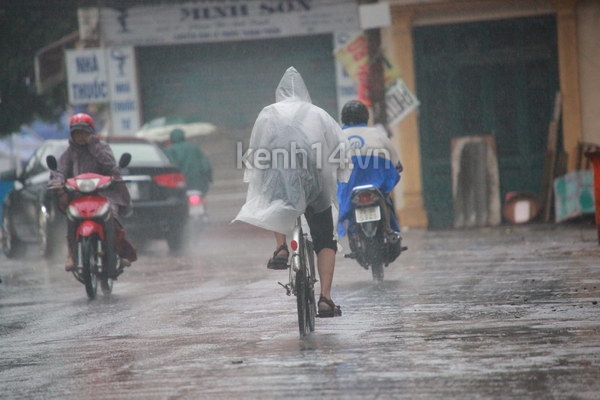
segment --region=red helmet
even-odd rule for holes
[[[79,113],[72,116],[69,123],[70,125],[70,130],[71,134],[77,130],[84,131],[93,134],[95,133],[94,121],[93,121],[92,117],[85,113]]]

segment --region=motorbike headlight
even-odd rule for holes
[[[97,218],[102,218],[109,214],[110,209],[110,205],[107,201],[102,204],[97,206],[95,205],[88,206],[80,204],[76,205],[72,204],[68,206],[67,211],[67,215],[70,220],[80,219]]]
[[[71,220],[81,218],[81,214],[80,214],[78,209],[74,206],[73,205],[69,205],[67,209],[67,215]]]
[[[95,191],[100,180],[99,178],[89,178],[85,179],[78,179],[77,182],[78,188],[80,192],[88,193],[91,192]]]
[[[104,216],[107,214],[108,214],[110,207],[108,202],[106,202],[98,209],[96,213],[93,217],[95,218],[99,218]]]

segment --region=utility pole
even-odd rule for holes
[[[367,46],[369,61],[367,84],[368,88],[368,95],[371,102],[373,117],[374,124],[381,124],[385,129],[388,135],[391,136],[389,128],[387,125],[387,117],[386,110],[383,59],[381,48],[381,33],[379,28],[373,28],[371,29],[366,29],[364,33],[367,39]],[[359,7],[362,5],[378,3],[378,0],[358,0]]]

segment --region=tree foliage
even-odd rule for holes
[[[19,130],[20,126],[28,123],[37,118],[52,122],[58,120],[68,104],[68,96],[66,84],[60,84],[42,95],[38,95],[35,85],[35,72],[34,61],[36,53],[44,47],[78,30],[77,10],[81,7],[108,7],[119,8],[155,4],[172,4],[207,0],[5,0],[0,2],[0,59],[2,63],[0,70],[0,137]]]
[[[0,3],[0,58],[3,62],[0,72],[0,137],[19,130],[21,124],[28,123],[37,117],[51,121],[55,120],[59,117],[68,101],[65,85],[59,85],[44,95],[37,95],[35,84],[34,56],[42,48],[78,29],[77,8],[84,3],[79,0],[10,0]]]

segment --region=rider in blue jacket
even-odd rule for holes
[[[369,184],[376,185],[386,198],[386,208],[389,224],[386,228],[389,235],[398,236],[399,226],[393,207],[392,201],[389,195],[395,186],[399,182],[402,165],[391,142],[384,132],[377,128],[368,126],[369,112],[366,106],[358,100],[351,100],[344,105],[341,116],[343,127],[343,131],[346,135],[351,147],[353,170],[347,183],[338,182],[337,198],[339,206],[338,232],[340,237],[345,236],[352,210],[351,194],[354,187]]]

